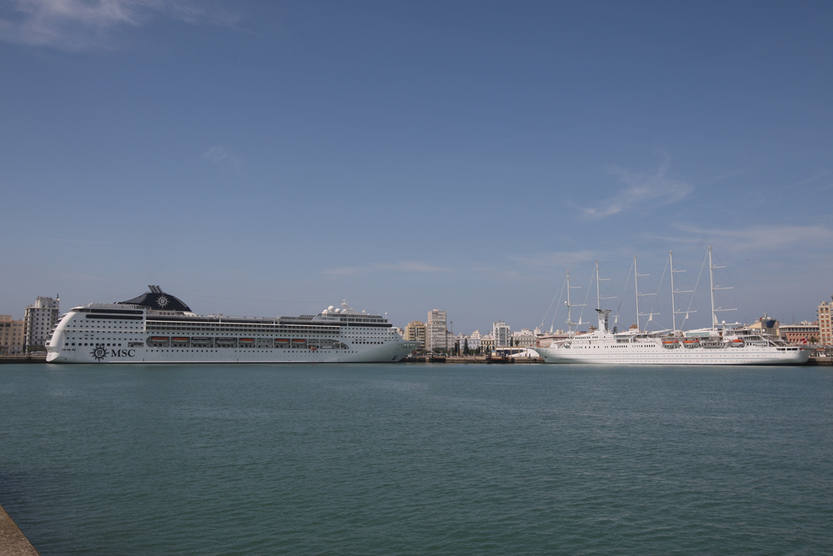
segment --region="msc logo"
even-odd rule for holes
[[[135,357],[135,349],[109,349],[99,344],[89,354],[98,362],[103,361],[106,357],[123,358],[130,358]]]

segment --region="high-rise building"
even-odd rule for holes
[[[59,312],[59,298],[42,297],[38,296],[33,304],[29,306],[25,309],[24,321],[24,343],[26,351],[40,351],[45,350],[45,343],[49,337],[58,320]]]
[[[417,349],[424,350],[426,346],[426,325],[420,321],[410,321],[405,327],[403,337],[404,340],[417,342]]]
[[[448,344],[447,325],[447,313],[438,309],[434,309],[428,312],[428,316],[426,324],[426,349],[429,351],[440,351],[447,352],[449,348]]]
[[[23,353],[24,349],[24,320],[16,321],[9,315],[0,315],[0,354],[6,355]]]
[[[833,301],[828,302],[821,302],[818,308],[819,343],[826,346],[833,345],[833,329],[831,319],[832,321],[833,309]]]
[[[503,321],[493,322],[492,333],[495,342],[494,346],[497,348],[504,347],[511,347],[511,340],[512,338],[510,326]]]

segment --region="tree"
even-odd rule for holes
[[[465,355],[470,355],[470,351],[467,338],[464,338],[463,349],[464,356]]]

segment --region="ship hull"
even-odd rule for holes
[[[253,363],[351,363],[396,362],[408,355],[414,348],[404,343],[390,343],[392,344],[357,350],[289,350],[273,349],[263,350],[242,348],[221,350],[210,350],[188,349],[153,352],[143,348],[132,350],[119,350],[105,349],[105,353],[96,354],[95,350],[83,351],[48,351],[46,359],[47,363],[65,364],[84,364],[97,363],[120,364],[177,364],[222,363],[228,364]]]
[[[580,349],[557,347],[535,349],[546,363],[610,365],[660,365],[664,366],[683,365],[798,365],[806,363],[809,357],[809,351],[794,348],[738,348],[728,347],[716,349],[698,348],[677,348],[672,350],[661,347],[637,347],[628,352],[621,348],[612,353],[600,346],[600,349]]]

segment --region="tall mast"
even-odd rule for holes
[[[568,271],[566,274],[566,283],[567,295],[566,303],[568,312],[567,319],[568,331],[571,326],[574,326],[579,323],[573,322],[572,317],[572,307],[583,307],[585,304],[572,304],[571,299],[571,289],[577,289],[582,286],[570,286],[570,274]]]
[[[724,308],[720,307],[716,308],[714,304],[714,292],[720,290],[729,290],[733,288],[731,286],[725,287],[714,286],[713,271],[715,269],[725,268],[725,266],[716,266],[712,264],[712,249],[710,244],[708,248],[709,275],[710,281],[710,293],[712,317],[712,330],[716,328],[718,321],[717,316],[717,312],[732,311],[738,310],[735,308]]]
[[[615,296],[601,297],[600,294],[600,281],[610,280],[610,278],[599,278],[599,265],[597,260],[595,263],[596,292],[597,302],[596,307],[597,311],[601,309],[601,300],[606,299],[615,299]]]
[[[670,282],[671,290],[671,302],[672,324],[672,334],[676,333],[677,328],[676,323],[675,295],[674,286],[674,278],[673,257],[672,252],[670,249],[669,252]]]
[[[571,313],[572,307],[570,289],[571,291],[570,280],[570,274],[568,271],[565,278],[566,282],[566,296],[567,314],[567,318],[568,332],[571,325],[572,327],[572,318]]]
[[[640,330],[639,323],[639,296],[638,279],[639,275],[637,269],[637,258],[635,255],[633,259],[634,275],[635,299],[636,318],[636,322],[637,330]]]
[[[635,255],[633,264],[634,268],[635,303],[636,313],[636,322],[637,330],[641,330],[639,323],[639,316],[649,316],[649,320],[651,320],[654,314],[659,314],[654,312],[646,313],[639,313],[639,297],[645,296],[656,295],[656,293],[640,293],[638,285],[638,277],[646,277],[650,274],[642,274],[638,273],[637,258]]]
[[[671,296],[672,323],[673,333],[676,333],[677,329],[676,320],[676,314],[685,314],[687,320],[689,312],[696,312],[692,310],[684,311],[676,311],[675,306],[675,295],[679,293],[693,293],[693,290],[676,290],[674,283],[674,273],[686,272],[684,269],[674,269],[673,264],[673,255],[671,250],[669,250],[669,262],[670,274]]]
[[[714,284],[713,275],[712,252],[712,248],[710,244],[707,249],[708,249],[708,262],[709,270],[710,292],[711,313],[712,319],[712,330],[716,329],[717,319],[715,311],[714,298]]]

